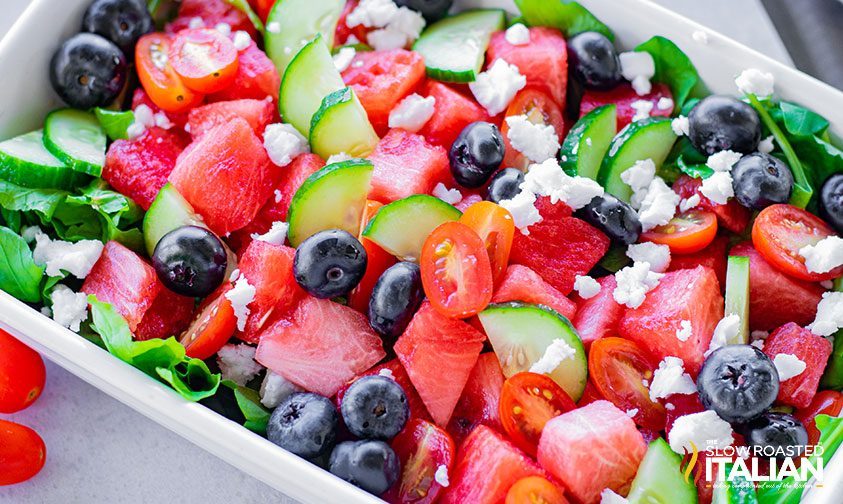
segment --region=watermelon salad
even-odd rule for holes
[[[192,401],[197,401],[337,476],[391,503],[793,503],[803,495],[792,476],[777,472],[772,484],[706,474],[704,458],[742,448],[775,451],[772,460],[815,464],[829,460],[843,439],[843,332],[843,153],[830,141],[828,121],[816,112],[777,98],[773,75],[751,67],[736,77],[734,95],[712,95],[683,50],[660,35],[626,51],[618,47],[612,30],[575,1],[515,0],[520,16],[493,9],[453,12],[450,0],[185,0],[179,1],[95,0],[85,12],[81,32],[62,42],[49,63],[51,85],[67,105],[48,114],[41,129],[0,142],[0,288]],[[707,33],[696,32],[693,43],[707,44]]]

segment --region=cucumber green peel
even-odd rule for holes
[[[633,481],[627,498],[630,504],[697,504],[697,492],[693,478],[686,480],[681,470],[681,457],[672,450],[663,438],[658,438],[651,442]]]
[[[596,180],[603,159],[616,133],[616,104],[609,104],[595,108],[577,121],[566,137],[560,150],[561,166],[565,172],[572,176],[579,175]]]
[[[90,180],[85,174],[71,169],[45,148],[42,131],[38,130],[0,142],[0,178],[17,185],[30,188],[59,189],[70,189]]]
[[[267,55],[275,65],[280,76],[284,79],[286,70],[304,44],[310,42],[313,38],[318,36],[323,39],[328,47],[332,47],[337,24],[345,4],[344,0],[277,0],[267,18],[265,37],[265,43]]]
[[[106,145],[106,136],[96,116],[92,113],[68,108],[51,111],[45,119],[44,138],[44,145],[52,154],[74,170],[82,172],[96,177],[100,176],[105,163]]]
[[[731,344],[747,344],[749,340],[749,298],[750,264],[749,257],[741,256],[730,256],[728,260],[725,299],[725,315],[739,315],[741,323],[738,332],[733,339],[726,343]]]
[[[311,122],[309,143],[314,152],[324,159],[336,154],[344,153],[352,157],[367,157],[375,148],[379,139],[368,118],[367,112],[363,107],[352,88],[347,87],[341,90],[333,92],[324,98],[319,109],[313,116]]]

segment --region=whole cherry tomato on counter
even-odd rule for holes
[[[0,330],[0,413],[13,413],[24,409],[31,405],[40,395],[45,383],[45,367],[42,359],[39,354],[25,345],[5,331]]]
[[[0,420],[0,486],[19,483],[30,479],[40,472],[45,463],[46,455],[45,444],[39,435],[33,430],[27,427],[10,421]]]

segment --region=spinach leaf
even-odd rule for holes
[[[21,233],[22,223],[22,212],[13,210],[8,210],[0,206],[0,214],[6,226],[19,235]]]
[[[673,96],[675,111],[680,111],[693,90],[700,84],[699,74],[691,61],[685,53],[669,39],[661,36],[655,36],[636,47],[634,51],[647,52],[653,57],[655,64],[655,74],[653,79],[668,86]]]
[[[22,237],[7,227],[0,226],[0,289],[21,300],[28,302],[37,302],[41,300],[40,284],[45,270],[34,263],[31,251]]]
[[[782,101],[779,105],[782,119],[785,129],[790,135],[803,136],[821,135],[829,128],[829,122],[822,116],[810,110],[791,103]]]
[[[796,154],[805,166],[810,167],[807,174],[814,187],[820,188],[825,181],[832,175],[838,173],[843,173],[843,152],[832,144],[821,139],[815,135],[807,137],[791,138],[792,147]]]
[[[626,253],[627,248],[625,246],[613,245],[602,258],[598,264],[598,266],[610,273],[615,273],[630,263],[630,260]]]
[[[128,136],[127,130],[134,121],[134,112],[130,110],[126,111],[116,111],[100,108],[96,108],[94,112],[102,128],[111,140],[116,140],[120,139],[127,140]]]
[[[693,178],[705,179],[714,174],[714,170],[709,167],[705,164],[689,164],[685,162],[683,157],[681,154],[676,161],[677,166],[681,172]]]
[[[7,210],[20,211],[26,212],[31,211],[35,212],[45,219],[50,220],[58,207],[69,194],[65,191],[53,189],[40,189],[26,188],[0,179],[0,206]]]
[[[691,111],[701,100],[700,98],[689,98],[684,104],[680,110],[680,114],[685,116],[689,116]]]
[[[843,390],[843,328],[834,334],[833,339],[833,350],[821,379],[821,388],[826,389]],[[843,276],[835,281],[835,291],[839,292],[843,292]]]
[[[239,408],[245,419],[244,426],[248,429],[265,436],[268,421],[271,414],[270,410],[261,405],[259,393],[250,388],[241,386],[230,380],[223,380],[222,385],[226,386],[234,391],[234,395]]]
[[[609,28],[584,7],[578,3],[561,0],[514,0],[528,26],[546,26],[558,29],[568,38],[579,33],[587,31],[595,31],[603,34],[610,40],[614,40],[614,34]]]

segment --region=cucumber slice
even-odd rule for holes
[[[473,82],[483,66],[486,51],[492,34],[505,28],[505,11],[496,9],[479,9],[466,11],[443,19],[429,26],[415,43],[413,49],[424,56],[428,76],[434,79],[447,82]]]
[[[166,183],[160,190],[144,217],[143,224],[143,233],[147,252],[151,256],[159,240],[167,233],[181,226],[192,225],[207,228],[201,216],[195,212],[191,205],[184,198],[170,183]]]
[[[66,108],[53,111],[45,118],[44,139],[44,145],[50,152],[74,170],[95,176],[100,176],[105,162],[106,144],[107,138],[96,116],[92,113],[74,109]]]
[[[97,119],[100,125],[110,140],[128,139],[128,135],[127,131],[129,127],[134,121],[134,113],[132,110],[124,111],[115,111],[97,107],[94,111]]]
[[[39,130],[0,142],[0,178],[17,185],[30,188],[43,188],[70,189],[88,181],[89,177],[80,172],[74,171],[48,151],[44,145],[43,132]]]
[[[297,191],[291,202],[288,214],[288,237],[293,247],[297,247],[303,241],[317,232],[329,229],[342,229],[355,236],[359,235],[362,218],[374,166],[366,159],[353,159],[326,166],[309,177]]]
[[[736,337],[728,342],[728,344],[747,344],[749,340],[749,327],[748,323],[749,309],[749,288],[750,262],[748,257],[742,256],[732,256],[728,257],[725,296],[725,315],[736,314],[741,318],[741,324]]]
[[[328,47],[332,46],[336,26],[345,4],[344,0],[280,0],[275,3],[267,18],[265,37],[267,54],[275,65],[280,76],[284,76],[288,66],[302,46],[319,34],[323,37]]]
[[[313,151],[324,159],[328,159],[331,155],[345,153],[352,157],[366,157],[373,151],[379,139],[370,122],[366,112],[352,88],[347,87],[330,94],[324,98],[319,109],[312,117],[309,140]]]
[[[616,133],[616,105],[610,104],[595,108],[577,121],[565,139],[560,152],[561,166],[570,176],[578,175],[596,180],[603,159]]]
[[[430,233],[437,227],[445,222],[458,220],[462,214],[459,210],[438,198],[427,195],[413,195],[382,207],[370,221],[362,235],[373,241],[393,255],[404,261],[415,261],[419,259],[424,242]]]
[[[697,504],[697,492],[692,477],[686,481],[681,471],[681,457],[672,450],[664,439],[658,438],[649,444],[646,454],[639,467],[627,498],[630,504]]]
[[[505,376],[509,377],[517,373],[529,370],[532,365],[542,357],[547,349],[556,339],[560,339],[575,350],[573,357],[562,360],[555,370],[548,374],[575,402],[579,400],[585,388],[587,379],[587,357],[581,340],[571,323],[564,317],[548,307],[517,302],[491,305],[481,312],[478,316],[500,362]]]
[[[309,136],[312,117],[319,109],[324,98],[328,95],[346,87],[338,71],[334,65],[330,50],[321,36],[317,36],[314,40],[301,49],[289,65],[284,75],[280,89],[279,104],[279,110],[284,120],[292,125],[307,138]]]
[[[630,201],[632,190],[627,184],[622,181],[620,175],[629,168],[637,161],[647,159],[652,159],[658,169],[665,160],[677,138],[671,127],[671,118],[654,117],[631,123],[618,133],[611,143],[608,151],[602,162],[597,179],[607,192],[626,202]]]
[[[758,504],[758,498],[753,483],[741,475],[734,474],[731,480],[718,480],[713,490],[712,504]],[[732,464],[725,464],[725,472],[727,475],[731,473]]]

